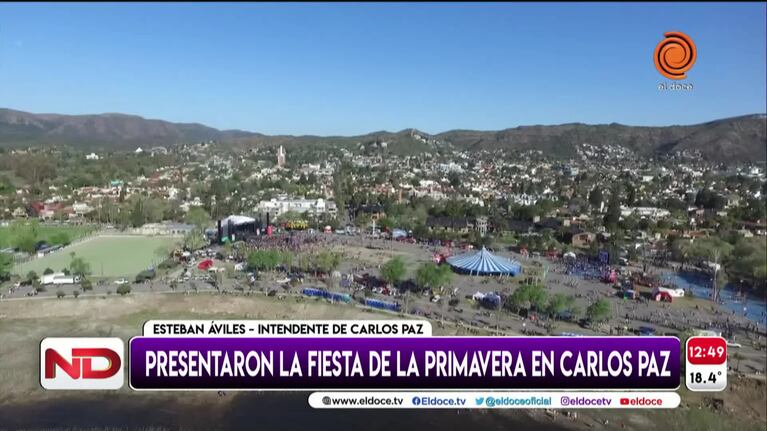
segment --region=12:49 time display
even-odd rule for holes
[[[718,365],[726,362],[727,354],[727,350],[726,341],[720,337],[692,337],[688,340],[687,347],[687,358],[690,363],[696,365]]]
[[[686,387],[692,391],[720,391],[725,389],[727,381],[727,343],[722,337],[697,337],[688,338],[686,345]]]

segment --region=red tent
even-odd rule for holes
[[[206,271],[211,267],[215,264],[214,263],[212,259],[206,259],[202,261],[197,265],[198,269],[202,271]]]
[[[672,302],[673,299],[672,299],[671,295],[667,292],[657,292],[654,297],[655,301]]]

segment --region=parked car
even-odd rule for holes
[[[129,284],[131,282],[125,278],[120,278],[116,280],[115,279],[114,284],[121,285]]]
[[[142,283],[152,279],[156,276],[156,272],[152,269],[148,270],[145,270],[140,272],[135,278],[135,282],[138,283]]]

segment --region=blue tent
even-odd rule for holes
[[[491,253],[484,247],[480,251],[451,257],[447,259],[447,262],[455,271],[465,273],[480,275],[510,275],[515,276],[520,273],[522,269],[519,263],[503,257],[497,256]]]
[[[400,304],[371,298],[365,298],[365,305],[371,307],[376,308],[393,311],[400,311]]]
[[[305,295],[313,297],[321,297],[333,301],[342,302],[347,303],[351,301],[351,297],[349,294],[345,294],[326,291],[326,290],[311,288],[304,288],[301,292]]]

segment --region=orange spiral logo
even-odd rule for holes
[[[687,35],[681,32],[665,32],[665,38],[655,47],[654,58],[655,66],[662,75],[670,79],[679,80],[686,78],[686,72],[690,70],[696,61],[696,47],[691,38]]]

